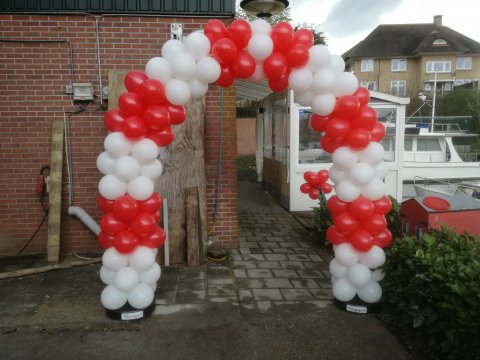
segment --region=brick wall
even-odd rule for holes
[[[34,189],[41,167],[49,164],[51,124],[53,119],[64,119],[64,113],[80,109],[77,104],[74,110],[69,96],[65,94],[65,86],[71,83],[71,68],[74,72],[74,82],[89,82],[94,84],[94,93],[99,95],[99,85],[95,43],[95,20],[93,16],[47,15],[0,15],[0,214],[0,256],[13,255],[24,245],[39,225],[44,213]],[[206,98],[206,125],[207,209],[211,234],[218,235],[224,247],[235,247],[237,240],[237,221],[235,105],[235,91],[231,88],[223,91],[223,114],[219,105],[221,90],[213,85]],[[103,86],[107,84],[109,70],[142,70],[150,58],[158,55],[162,44],[169,39],[170,22],[184,23],[184,35],[203,27],[209,19],[172,19],[156,17],[106,16],[98,18]],[[103,123],[104,110],[100,109],[98,96],[86,111],[66,117],[70,127],[73,174],[73,204],[83,208],[97,221],[102,217],[96,206],[97,186],[101,174],[96,170],[95,161],[103,146],[103,140],[107,133]],[[67,215],[69,197],[67,189],[67,172],[64,164],[62,224],[62,253],[100,251],[95,236],[76,219]],[[223,117],[223,132],[221,170],[221,190],[215,224],[212,229],[216,196],[220,125],[220,113]],[[46,253],[46,221],[24,253]]]
[[[236,123],[237,143],[238,155],[256,155],[256,118],[237,118]]]

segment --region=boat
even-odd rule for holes
[[[450,195],[463,195],[469,196],[479,201],[480,201],[480,180],[460,181],[456,182],[425,178],[421,177],[415,177],[413,185],[415,191],[418,196],[427,196]]]

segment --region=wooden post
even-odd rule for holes
[[[48,233],[47,246],[47,259],[49,264],[59,264],[61,228],[61,206],[62,184],[63,151],[64,125],[63,119],[57,119],[52,121],[52,130],[50,162],[49,195]]]
[[[186,188],[185,191],[186,215],[186,224],[187,246],[187,266],[199,266],[203,261],[203,251],[200,221],[198,188],[194,187],[192,188]]]

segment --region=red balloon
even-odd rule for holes
[[[325,183],[329,178],[329,171],[325,169],[321,169],[317,174],[318,178],[318,182],[321,183]]]
[[[255,71],[256,63],[254,58],[248,53],[244,51],[240,51],[231,66],[231,69],[237,78],[247,78],[251,76]]]
[[[128,116],[125,120],[122,126],[122,131],[127,138],[136,140],[145,137],[147,130],[145,123],[141,117],[135,116]]]
[[[232,85],[235,80],[235,77],[233,73],[229,67],[225,66],[221,68],[221,72],[220,76],[217,80],[216,82],[219,86],[224,87],[228,87]]]
[[[340,147],[345,146],[345,142],[343,139],[339,139],[328,137],[330,136],[324,135],[320,140],[320,142],[321,148],[329,153],[332,153]]]
[[[179,125],[183,123],[185,121],[186,117],[186,111],[184,106],[180,105],[175,105],[170,103],[166,103],[168,104],[166,105],[170,115],[170,123],[173,125]]]
[[[392,203],[390,199],[387,195],[384,195],[383,197],[375,201],[373,201],[374,208],[376,213],[378,214],[385,215],[390,211],[392,207]]]
[[[250,26],[248,22],[242,19],[237,19],[230,24],[227,29],[227,34],[230,39],[233,40],[239,50],[243,49],[247,46],[250,39],[252,35],[252,31]]]
[[[107,249],[113,246],[114,246],[115,238],[115,236],[109,235],[101,231],[98,236],[98,239],[99,243],[102,248]]]
[[[334,245],[340,245],[340,244],[348,242],[348,237],[342,234],[337,230],[335,225],[328,227],[326,234],[326,237],[328,241]]]
[[[139,212],[144,212],[148,213],[153,214],[160,210],[162,206],[163,200],[159,193],[154,192],[151,197],[147,199],[142,201],[138,201],[139,208]]]
[[[155,229],[156,225],[155,219],[153,215],[146,213],[139,213],[130,223],[130,228],[129,226],[130,231],[140,237],[145,237],[151,235]]]
[[[165,101],[165,92],[164,85],[159,81],[155,79],[148,79],[143,82],[138,91],[141,98],[144,103],[150,105],[162,105]]]
[[[129,195],[124,195],[117,198],[114,202],[113,209],[113,213],[116,218],[124,222],[128,222],[132,219],[138,214],[139,210],[139,206],[136,200]]]
[[[301,44],[307,47],[307,49],[311,48],[313,46],[314,42],[314,38],[313,34],[310,30],[306,29],[300,29],[296,31],[295,30],[293,42],[297,44]]]
[[[121,112],[125,116],[141,116],[144,111],[144,105],[140,97],[137,93],[133,92],[125,92],[119,97],[118,102],[118,106]]]
[[[348,203],[342,201],[336,196],[331,196],[327,203],[327,207],[331,214],[335,216],[339,214],[348,210]]]
[[[151,106],[147,108],[144,114],[143,118],[148,129],[155,131],[160,131],[170,125],[170,113],[166,106],[156,105],[158,106]]]
[[[328,137],[334,139],[345,139],[350,132],[351,126],[349,121],[345,119],[338,117],[333,117],[327,124],[325,132]]]
[[[135,234],[130,231],[126,230],[122,230],[124,231],[121,231],[115,235],[115,249],[119,252],[123,254],[128,254],[132,252],[134,250],[138,243],[138,238]]]
[[[356,150],[360,150],[366,148],[370,142],[371,138],[370,134],[367,130],[360,128],[356,128],[358,129],[352,129],[347,136],[347,142],[350,147]]]
[[[300,191],[305,194],[308,194],[312,188],[312,186],[311,185],[307,183],[303,183],[300,187]]]
[[[148,133],[146,137],[150,139],[156,143],[158,147],[165,147],[169,145],[173,142],[174,138],[174,134],[173,130],[171,126],[169,126],[158,132],[152,132]]]
[[[387,226],[387,222],[384,215],[378,214],[374,214],[373,216],[369,218],[362,221],[360,225],[362,229],[366,230],[372,234],[373,235],[377,234],[384,230]]]
[[[98,195],[97,198],[97,204],[98,208],[102,210],[105,213],[112,212],[113,210],[113,206],[114,202],[113,200],[109,200],[105,198],[101,195]]]
[[[286,57],[282,53],[278,52],[274,52],[263,62],[263,67],[265,75],[270,79],[277,79],[286,74],[288,70],[288,65]]]
[[[313,186],[317,186],[318,184],[318,176],[317,174],[312,172],[313,171],[306,171],[303,176],[305,181],[311,185]]]
[[[108,214],[104,215],[100,221],[100,227],[102,232],[109,235],[114,235],[123,230],[127,230],[127,225],[125,222],[121,221],[115,217],[113,213],[106,213]]]
[[[326,129],[326,127],[331,118],[330,116],[322,116],[315,113],[314,113],[311,118],[311,127],[315,130],[319,132],[324,132]]]
[[[359,227],[359,221],[347,211],[345,211],[333,217],[333,221],[335,225],[337,230],[341,233],[345,235],[347,235],[351,234],[356,231]]]
[[[375,208],[373,202],[369,199],[361,195],[353,201],[348,204],[348,208],[351,214],[352,214],[357,218],[361,220],[367,219],[372,217],[375,212]]]
[[[285,22],[278,22],[272,29],[270,35],[274,44],[274,51],[285,52],[289,48],[292,43],[294,39],[294,29],[289,23]]]
[[[309,192],[309,197],[313,200],[317,200],[319,198],[320,194],[320,190],[316,188],[312,187]]]
[[[377,142],[381,142],[385,136],[386,132],[386,128],[382,123],[378,122],[377,121],[373,128],[370,131],[371,140]]]
[[[212,56],[222,65],[229,65],[235,61],[238,52],[236,44],[232,40],[228,38],[222,38],[215,42],[212,48]]]
[[[309,51],[307,47],[302,44],[293,44],[287,49],[286,56],[288,65],[292,68],[296,68],[304,66],[308,63],[309,59]]]
[[[351,120],[352,126],[354,128],[364,128],[368,130],[370,130],[374,127],[377,122],[377,118],[378,116],[376,111],[372,108],[367,106],[362,106],[364,107],[361,107],[357,115]]]
[[[137,92],[142,84],[142,83],[148,79],[148,77],[144,72],[135,70],[127,73],[124,80],[124,83],[128,91]]]
[[[329,183],[323,183],[321,187],[322,187],[323,191],[327,194],[331,192],[332,192],[333,188]]]
[[[161,216],[160,211],[158,211],[153,214],[155,221],[156,225],[157,224],[161,221]]]
[[[160,227],[156,227],[152,234],[146,237],[141,237],[139,240],[140,245],[149,247],[150,248],[155,249],[153,248],[158,248],[164,244],[166,237],[165,231]]]
[[[350,95],[346,95],[338,99],[335,106],[335,112],[338,116],[346,119],[350,119],[354,117],[359,112],[360,108],[360,102],[356,96]]]
[[[216,41],[226,37],[227,35],[227,31],[225,26],[221,21],[217,19],[213,19],[208,21],[204,28],[204,33],[209,39],[212,46]]]
[[[118,109],[114,109],[107,111],[105,115],[104,120],[106,126],[110,131],[115,132],[121,131],[122,125],[124,121],[124,118]]]
[[[358,87],[356,91],[353,95],[357,97],[359,99],[361,106],[366,106],[368,103],[370,99],[370,94],[369,90],[363,87]]]
[[[377,234],[373,236],[373,240],[375,245],[378,246],[383,249],[383,248],[388,247],[391,243],[393,238],[391,233],[388,229],[384,229],[384,230]]]
[[[287,73],[278,78],[271,78],[268,80],[269,88],[273,91],[279,93],[285,91],[288,87],[289,86],[288,79],[289,76],[288,71]]]
[[[357,229],[354,233],[350,235],[349,240],[353,247],[354,246],[358,251],[365,252],[366,252],[370,250],[374,244],[374,240],[372,235],[369,232],[362,229]]]

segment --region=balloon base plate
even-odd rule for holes
[[[106,314],[110,319],[122,321],[135,320],[142,319],[149,316],[155,309],[156,305],[154,299],[151,304],[147,307],[143,309],[137,309],[133,307],[128,303],[119,309],[113,310],[106,309]]]
[[[355,298],[347,302],[344,302],[334,298],[334,305],[338,308],[344,311],[357,314],[368,314],[375,313],[379,312],[381,306],[379,302],[373,303],[366,303],[356,296]]]

